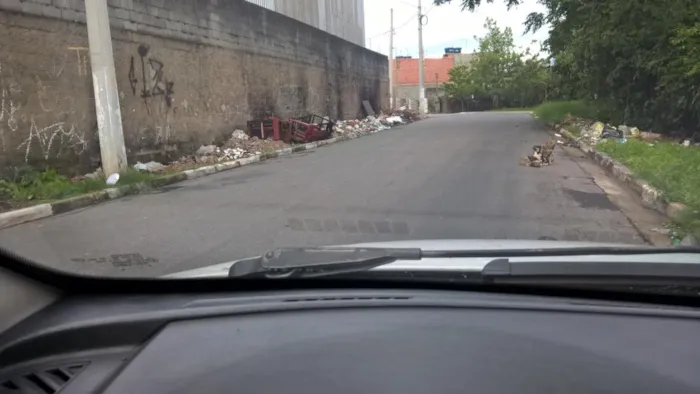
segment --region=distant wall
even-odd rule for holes
[[[365,47],[364,4],[364,0],[247,0],[247,1],[286,15],[354,43]]]
[[[369,100],[376,109],[388,107],[388,70],[386,57],[297,21],[241,0],[110,0],[109,4],[115,62],[127,153],[131,162],[164,156],[174,157],[192,152],[200,145],[224,139],[236,127],[242,127],[248,119],[274,114],[286,117],[311,112],[346,118],[362,115],[361,100]],[[26,163],[37,166],[49,165],[69,171],[94,168],[99,157],[87,35],[83,0],[0,0],[0,167]]]

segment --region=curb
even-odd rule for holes
[[[353,137],[345,136],[334,137],[329,139],[286,148],[260,155],[256,155],[233,161],[223,162],[167,175],[155,179],[149,183],[138,183],[110,188],[84,195],[77,196],[49,203],[41,204],[25,208],[0,213],[0,229],[6,228],[94,205],[126,196],[188,180],[202,177],[279,157],[286,156],[296,153],[315,149],[320,147],[376,134],[385,131],[397,128],[396,126],[391,128]]]
[[[687,207],[683,204],[675,202],[666,202],[663,196],[663,192],[653,187],[646,181],[636,178],[626,166],[604,153],[598,151],[589,145],[577,140],[568,130],[562,128],[559,132],[575,146],[582,151],[596,163],[619,181],[628,186],[641,197],[643,205],[647,207],[655,210],[672,219],[677,219]]]

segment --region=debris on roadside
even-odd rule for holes
[[[679,245],[682,246],[691,246],[696,247],[694,246],[699,246],[700,244],[696,238],[691,234],[687,234],[680,242]]]
[[[390,128],[394,126],[413,122],[420,119],[417,113],[406,109],[403,107],[399,110],[394,112],[390,115],[384,114],[380,114],[376,116],[370,116],[361,120],[356,120],[336,121],[334,128],[334,136],[347,136],[353,138],[359,136],[373,133]]]
[[[216,153],[217,147],[216,145],[203,145],[195,152],[195,156],[201,157],[202,156],[208,156],[213,155]]]
[[[617,142],[624,143],[629,139],[637,139],[652,144],[664,140],[673,139],[658,133],[645,131],[641,131],[636,127],[632,127],[625,125],[620,125],[616,127],[599,121],[592,121],[571,116],[569,116],[559,125],[555,125],[557,131],[564,129],[571,129],[580,130],[580,135],[575,136],[577,141],[581,141],[589,145],[594,146],[602,140],[616,140]],[[678,141],[686,146],[691,146],[690,141],[687,145],[682,141]]]
[[[618,139],[623,138],[623,133],[616,129],[611,127],[605,127],[601,136],[599,137],[602,139]]]
[[[631,132],[631,128],[625,125],[619,125],[617,128],[617,129],[621,134],[623,138],[628,138],[632,136]]]
[[[94,171],[94,172],[86,174],[81,178],[92,179],[104,179],[105,177],[104,173],[102,169],[103,168],[99,168]],[[78,177],[76,179],[80,178],[82,177]],[[83,179],[78,179],[81,180]]]
[[[118,182],[120,177],[119,173],[112,173],[106,180],[106,184],[109,185],[114,185]]]
[[[151,162],[145,163],[138,162],[132,167],[135,169],[139,171],[152,173],[153,172],[157,172],[166,167],[162,164],[158,162],[153,161],[149,161]]]
[[[305,116],[296,118],[292,118],[288,121],[291,134],[291,141],[299,143],[307,143],[327,139],[333,134],[333,128],[335,124],[330,117],[312,114]]]
[[[640,130],[636,127],[632,127],[631,129],[630,127],[630,135],[634,138],[638,138],[640,134]]]
[[[244,131],[240,129],[236,129],[232,134],[231,138],[234,139],[244,140],[248,140],[249,138],[249,136]]]
[[[394,115],[386,118],[386,122],[390,125],[403,124],[404,122],[404,121],[401,117],[397,115]]]
[[[649,132],[641,132],[639,136],[640,139],[646,142],[652,143],[655,142],[659,141],[662,139],[662,135],[657,133]]]
[[[335,137],[348,137],[352,138],[388,129],[394,126],[413,122],[420,119],[417,112],[402,108],[389,114],[381,113],[361,119],[333,121],[330,117],[313,114],[284,120],[278,117],[271,117],[249,121],[247,125],[248,131],[235,128],[228,140],[219,146],[215,145],[201,145],[193,155],[184,156],[166,165],[156,162],[143,163],[139,162],[133,167],[139,171],[150,172],[167,172],[180,171],[197,167],[203,165],[212,165],[220,162],[236,160],[279,150],[289,147],[295,143],[305,143]]]

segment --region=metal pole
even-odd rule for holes
[[[423,39],[422,35],[423,17],[422,13],[421,0],[418,0],[418,16],[419,56],[419,110],[421,114],[427,114],[427,101],[425,96],[424,75],[424,60]]]
[[[106,0],[86,0],[85,4],[93,84],[102,166],[105,176],[115,173],[127,167],[127,163],[122,126],[119,99],[114,62],[107,4]]]
[[[393,7],[390,11],[390,41],[389,64],[389,85],[390,105],[390,109],[392,112],[395,107],[394,80],[394,58],[393,54],[394,50],[393,41],[394,34],[393,13]]]

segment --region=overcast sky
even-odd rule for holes
[[[488,17],[495,19],[500,27],[509,27],[513,30],[516,46],[523,48],[528,46],[533,50],[539,49],[539,44],[532,46],[531,40],[544,41],[547,37],[547,28],[542,29],[534,34],[523,35],[524,29],[523,23],[530,12],[545,10],[534,0],[526,0],[523,4],[508,11],[502,0],[497,0],[492,4],[482,4],[474,13],[460,10],[460,0],[453,0],[451,4],[433,6],[432,0],[422,0],[424,12],[428,17],[428,22],[423,31],[423,38],[426,57],[440,57],[444,52],[444,47],[463,47],[462,53],[473,52],[477,45],[473,35],[483,36],[485,31],[483,25]],[[395,55],[409,55],[417,57],[418,53],[417,12],[417,0],[365,0],[366,47],[388,55],[389,49],[389,36],[387,32],[390,27],[390,9],[394,9],[394,23],[396,31],[394,38]]]

